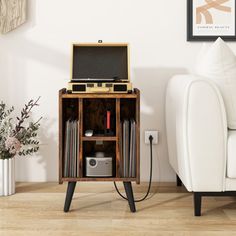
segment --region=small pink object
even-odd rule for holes
[[[21,143],[20,142],[17,138],[13,137],[8,137],[6,141],[5,142],[5,146],[8,151],[9,149],[9,153],[12,154],[16,154],[20,151],[21,147]]]

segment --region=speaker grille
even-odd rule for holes
[[[123,92],[127,91],[127,85],[123,85],[119,84],[120,85],[114,85],[114,91],[117,92]]]
[[[73,91],[76,91],[81,92],[86,91],[86,85],[73,85],[72,88]]]
[[[91,87],[89,88],[94,87],[94,84],[93,83],[89,83],[88,82],[87,87]]]
[[[111,88],[113,86],[111,82],[110,84],[106,84],[106,88],[107,87]]]

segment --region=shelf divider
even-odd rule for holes
[[[128,181],[135,182],[136,180],[136,178],[126,178],[110,177],[95,177],[97,178],[91,177],[74,178],[67,178],[63,177],[62,180],[62,181],[71,182],[82,181],[89,182],[89,181],[93,182],[97,181],[106,182],[112,181],[119,182],[124,182]]]
[[[116,135],[118,138],[116,144],[116,177],[119,178],[120,176],[120,145],[119,141],[120,131],[120,98],[116,98]]]
[[[84,141],[117,141],[118,139],[118,137],[116,136],[93,136],[89,137],[83,136],[82,139]]]
[[[83,134],[83,98],[79,98],[79,177],[82,178],[83,176],[83,142],[82,138]]]

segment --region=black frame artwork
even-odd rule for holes
[[[225,35],[225,37],[222,33],[222,35],[194,35],[193,32],[193,27],[194,22],[193,17],[194,17],[193,10],[193,1],[195,0],[187,0],[187,41],[213,41],[220,37],[224,40],[227,41],[236,41],[236,4],[235,2],[234,20],[234,35]],[[216,2],[215,4],[217,4],[217,2],[219,0],[211,0],[211,2]],[[227,9],[226,5],[225,7],[224,5],[223,7]],[[230,0],[232,1],[236,1],[236,0]],[[222,7],[220,3],[217,5],[220,5]],[[206,0],[206,4],[207,4],[207,0]]]

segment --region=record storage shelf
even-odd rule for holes
[[[88,181],[112,181],[133,182],[140,183],[140,91],[136,88],[132,93],[124,94],[75,94],[68,94],[64,88],[59,91],[59,183],[67,182]],[[96,142],[97,141],[106,142],[108,146],[111,142],[115,145],[114,149],[115,161],[115,173],[113,177],[97,177],[97,178],[85,176],[85,154],[86,143]],[[84,133],[86,129],[85,119],[86,111],[84,105],[87,100],[94,101],[101,100],[106,103],[106,101],[112,101],[114,108],[114,136],[99,136],[85,137]],[[120,120],[131,117],[135,119],[136,123],[136,174],[135,178],[125,178],[120,176],[121,157],[120,154]],[[67,110],[70,104],[74,104],[73,114],[71,114],[79,120],[79,143],[78,157],[79,178],[69,178],[63,176],[64,158],[64,148],[65,126],[66,121],[71,115]]]

